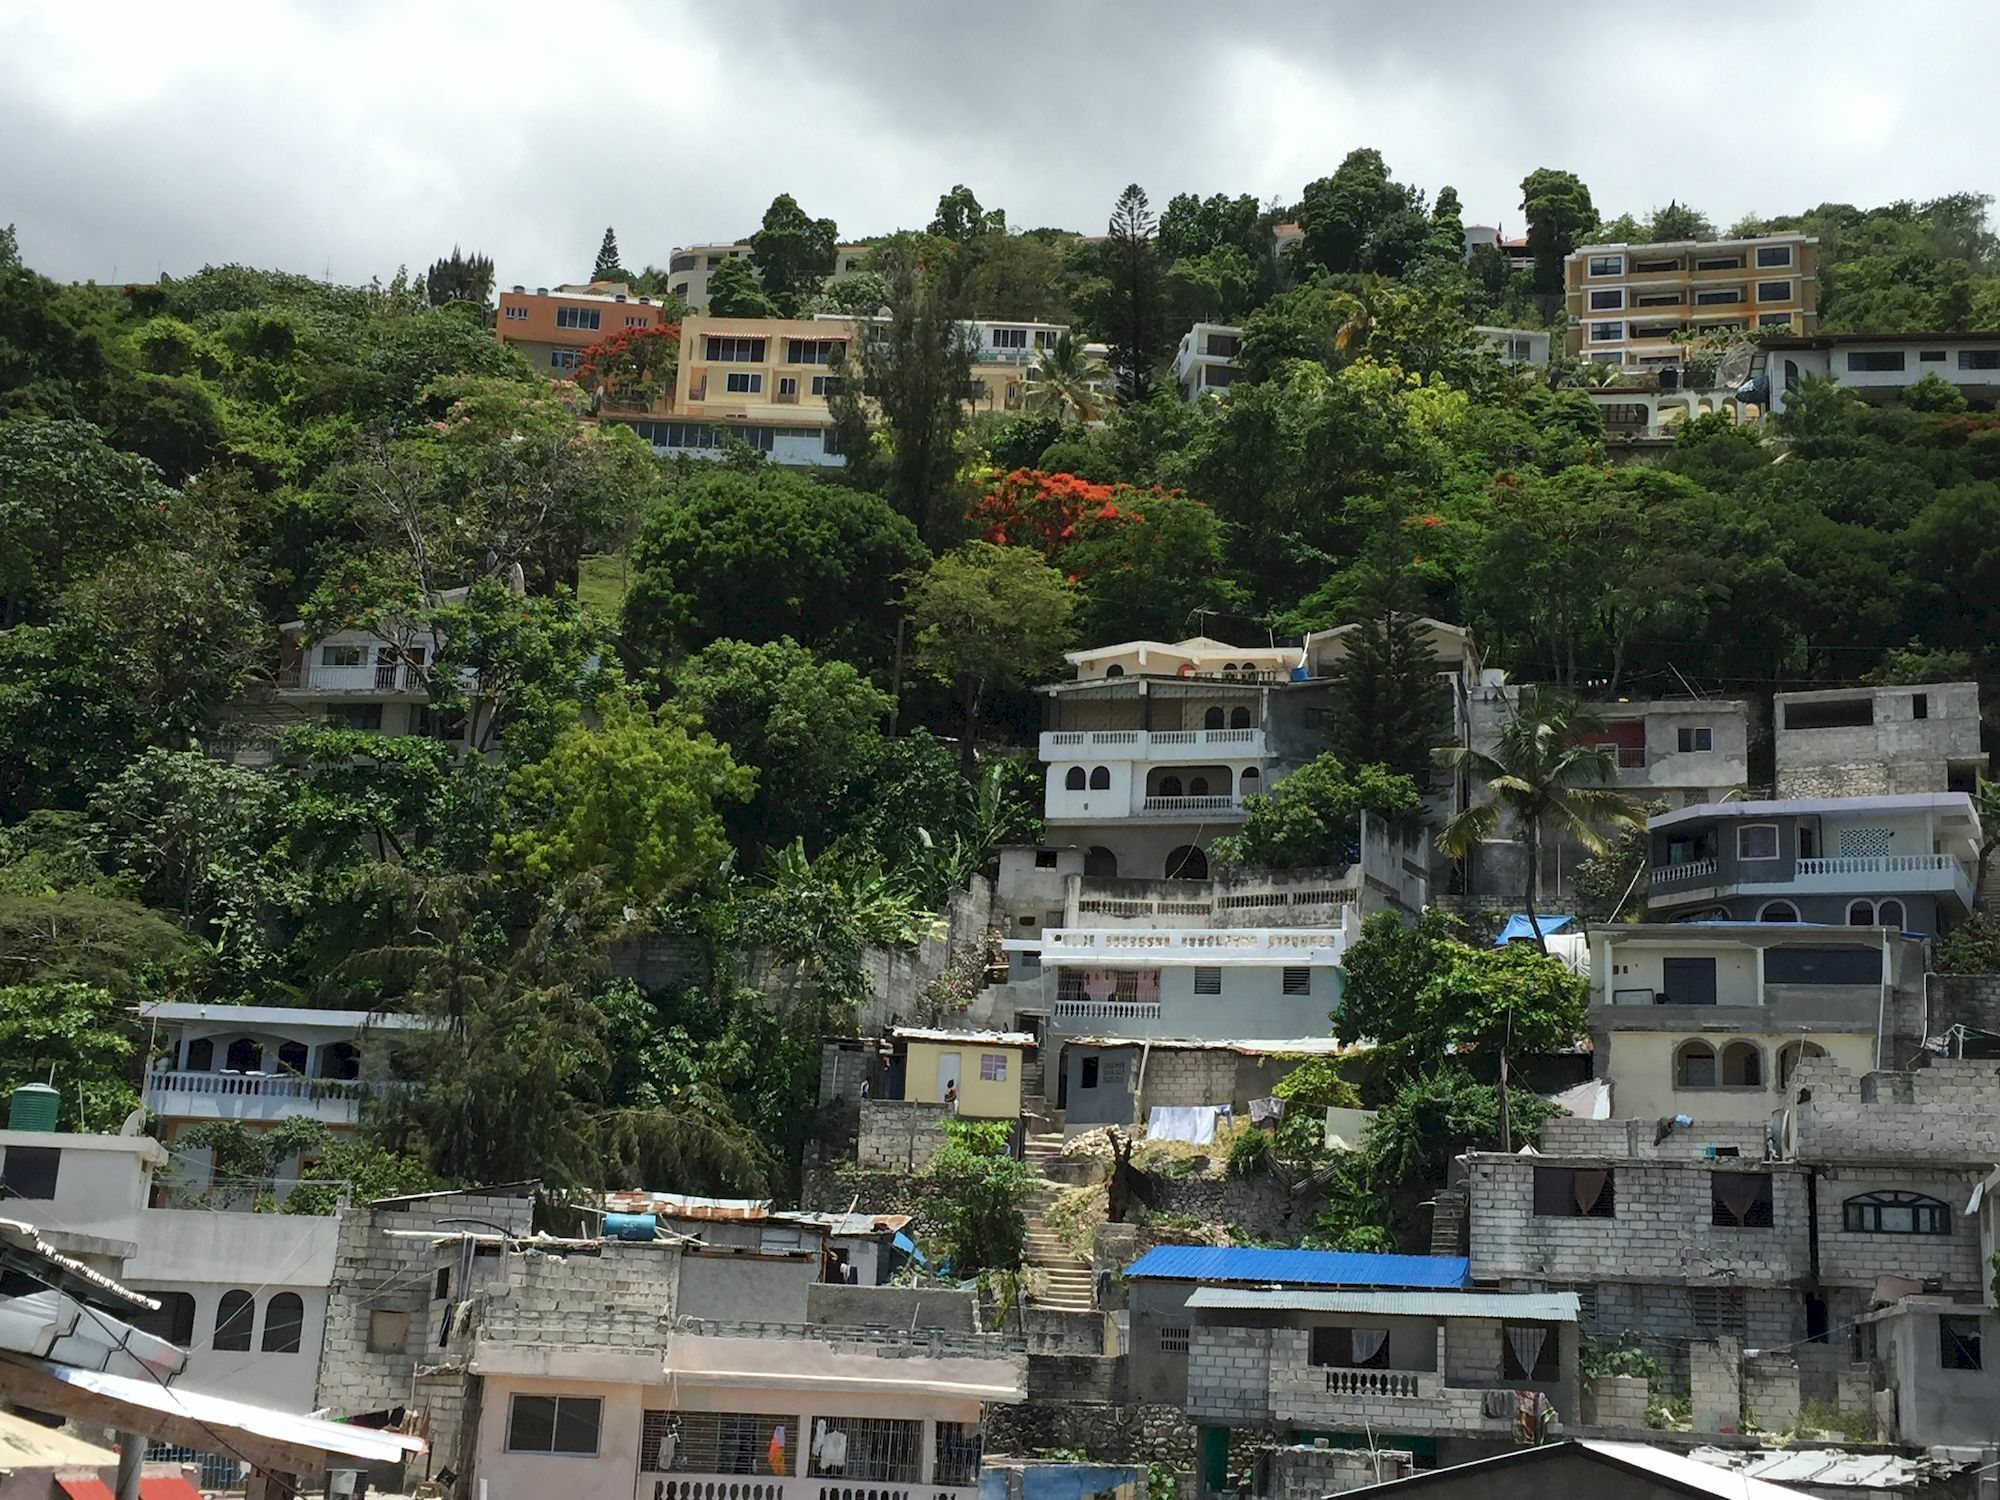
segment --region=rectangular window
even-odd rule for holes
[[[596,330],[601,327],[601,310],[592,308],[558,307],[556,311],[556,326],[560,328],[570,328]]]
[[[335,710],[335,717],[346,727],[357,732],[380,733],[383,725],[383,705],[379,703],[345,705]]]
[[[1785,704],[1784,727],[1789,730],[1827,728],[1868,727],[1874,723],[1872,696],[1811,702],[1793,702]]]
[[[364,648],[357,644],[328,644],[321,648],[321,665],[331,667],[360,667],[363,663]]]
[[[1960,370],[2000,370],[2000,349],[1959,350],[1957,363]]]
[[[810,383],[810,393],[816,397],[830,397],[836,390],[838,377],[830,376],[812,376]]]
[[[1026,349],[1028,340],[1026,328],[992,328],[990,332],[990,345],[996,349]]]
[[[1349,1327],[1317,1327],[1310,1330],[1309,1364],[1315,1367],[1389,1369],[1388,1329],[1383,1328]]]
[[[786,342],[786,364],[831,366],[844,356],[844,341],[835,339],[810,339],[788,338]]]
[[[1588,275],[1592,277],[1610,276],[1622,274],[1624,263],[1622,255],[1591,256],[1588,261]]]
[[[602,1411],[602,1398],[514,1394],[510,1399],[507,1432],[507,1451],[511,1453],[594,1456],[598,1453]]]
[[[718,363],[764,363],[767,340],[760,337],[750,337],[710,335],[705,338],[705,353],[707,361]]]
[[[1615,1176],[1610,1170],[1555,1167],[1536,1167],[1534,1171],[1534,1215],[1538,1217],[1615,1217]]]
[[[726,388],[729,393],[748,394],[762,393],[762,372],[728,372],[726,379]]]
[[[1714,1006],[1717,1002],[1717,961],[1712,957],[1667,957],[1662,960],[1662,988],[1658,999],[1661,1004]]]
[[[1005,1082],[1007,1077],[1007,1058],[1005,1054],[982,1053],[980,1063],[980,1079],[985,1082]]]
[[[1768,948],[1763,957],[1766,984],[1807,984],[1860,986],[1875,985],[1881,982],[1881,953],[1879,947],[1869,946],[1818,948],[1784,946]]]
[[[579,364],[579,351],[572,349],[556,349],[551,351],[549,361],[550,367],[556,369],[573,369]]]
[[[838,429],[830,427],[822,431],[822,447],[824,455],[837,457],[844,455],[844,439]]]
[[[1843,1203],[1843,1227],[1847,1232],[1944,1236],[1951,1233],[1949,1205],[1916,1193],[1886,1190],[1856,1196]]]
[[[1744,261],[1740,255],[1730,257],[1715,257],[1696,260],[1694,269],[1701,272],[1743,269]]]
[[[1759,823],[1740,826],[1737,830],[1737,856],[1740,861],[1776,860],[1779,856],[1778,826],[1773,823]]]
[[[1740,303],[1744,299],[1740,288],[1698,290],[1695,297],[1695,306],[1732,306]]]
[[[1792,247],[1788,244],[1774,246],[1759,246],[1756,250],[1756,266],[1761,269],[1788,267],[1792,264]]]
[[[982,1436],[977,1424],[940,1421],[936,1425],[936,1454],[933,1482],[939,1486],[977,1487],[979,1480],[982,1445]]]
[[[504,317],[508,320],[526,320],[528,316],[528,309],[524,306],[510,305],[504,309]]]
[[[1190,1341],[1190,1329],[1185,1326],[1163,1326],[1159,1331],[1159,1348],[1161,1353],[1184,1355],[1188,1353]]]
[[[1760,313],[1757,320],[1759,328],[1778,327],[1789,327],[1792,321],[1792,313]]]
[[[1287,996],[1304,996],[1311,994],[1311,969],[1306,967],[1285,967],[1282,971],[1282,993]]]
[[[1221,969],[1217,967],[1196,967],[1193,971],[1193,992],[1197,995],[1218,996],[1221,992]]]
[[[1983,1369],[1981,1319],[1977,1316],[1939,1315],[1939,1359],[1941,1368],[1956,1370],[1978,1371]]]
[[[647,321],[644,315],[626,315],[624,319],[624,327],[629,328],[646,326]]]
[[[1902,350],[1888,351],[1850,351],[1847,356],[1847,369],[1852,372],[1903,372],[1906,368],[1906,356]]]
[[[1742,1337],[1747,1333],[1747,1314],[1742,1287],[1687,1287],[1687,1294],[1692,1318],[1704,1337],[1713,1337],[1723,1335]]]
[[[1921,350],[1919,354],[1919,363],[1943,363],[1946,359],[1946,350]]]
[[[1625,292],[1622,288],[1590,289],[1589,296],[1589,307],[1591,311],[1611,311],[1623,309]]]
[[[1619,322],[1595,322],[1590,325],[1590,340],[1595,343],[1616,342],[1623,337],[1623,324]]]
[[[1633,300],[1633,306],[1641,308],[1671,306],[1681,306],[1685,298],[1681,292],[1655,292],[1637,294]]]
[[[1928,696],[1924,693],[1917,693],[1912,695],[1912,718],[1918,720],[1922,720],[1928,718]]]
[[[795,377],[780,377],[777,382],[777,393],[781,398],[786,397],[796,398],[798,393],[798,383]]]
[[[1099,1086],[1101,1058],[1095,1056],[1088,1056],[1081,1059],[1079,1071],[1079,1087],[1088,1090],[1095,1089]]]
[[[1762,302],[1779,302],[1792,300],[1792,281],[1760,281],[1757,286],[1757,301]]]
[[[367,1337],[367,1351],[371,1353],[401,1353],[405,1351],[412,1314],[404,1311],[377,1309],[370,1313]]]
[[[1056,869],[1058,865],[1058,857],[1059,851],[1052,849],[1038,849],[1035,854],[1035,869]]]
[[[1711,1172],[1711,1223],[1717,1227],[1738,1228],[1770,1228],[1773,1224],[1773,1192],[1771,1175],[1765,1173]]]
[[[1502,1323],[1503,1379],[1552,1384],[1560,1379],[1560,1325],[1539,1323]]]
[[[1677,731],[1677,745],[1679,753],[1704,753],[1712,751],[1712,728],[1707,726],[1680,726]]]
[[[691,1471],[697,1473],[746,1476],[772,1473],[769,1456],[778,1428],[785,1428],[784,1460],[788,1469],[794,1463],[796,1419],[782,1414],[722,1412],[684,1412],[648,1410],[644,1414],[638,1467],[643,1472]]]
[[[56,1195],[62,1153],[59,1148],[12,1146],[5,1149],[4,1165],[0,1165],[0,1197],[16,1197],[32,1200],[52,1200]]]

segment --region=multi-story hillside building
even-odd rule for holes
[[[1175,381],[1183,399],[1192,402],[1205,393],[1225,389],[1241,377],[1242,371],[1237,361],[1241,353],[1244,330],[1240,326],[1211,323],[1196,323],[1182,339],[1176,351],[1174,367]]]
[[[1914,334],[1813,334],[1808,330],[1764,337],[1742,394],[1775,415],[1783,412],[1793,392],[1809,379],[1827,379],[1876,405],[1897,401],[1917,381],[1931,374],[1960,391],[1975,407],[1990,408],[2000,401],[2000,333],[1941,332]]]
[[[1049,701],[1039,752],[1048,768],[1044,815],[1050,838],[1085,847],[1087,875],[1207,879],[1209,841],[1240,823],[1245,798],[1261,792],[1324,748],[1326,685],[1300,680],[1297,648],[1238,648],[1203,636],[1176,643],[1129,642],[1068,655],[1077,678],[1042,689]]]
[[[1925,944],[1889,928],[1732,922],[1663,922],[1596,928],[1590,935],[1591,987],[1589,1018],[1596,1076],[1611,1083],[1611,1111],[1616,1118],[1653,1120],[1685,1114],[1704,1121],[1763,1122],[1782,1104],[1800,1062],[1824,1055],[1856,1073],[1904,1066],[1923,1044]]]
[[[1980,743],[1980,691],[1975,681],[1891,687],[1864,687],[1774,695],[1773,730],[1776,790],[1778,797],[1877,796],[1911,793],[1974,792],[1988,762]]]
[[[708,284],[711,273],[729,260],[751,262],[752,248],[747,241],[676,247],[669,258],[670,290],[692,313],[707,313],[709,306]],[[871,247],[863,242],[837,246],[835,266],[827,284],[836,283],[859,272]]]
[[[1943,792],[1894,796],[1818,797],[1704,804],[1650,818],[1650,909],[1672,920],[1703,916],[1727,920],[1873,926],[1937,935],[1971,911],[1982,827],[1969,795]]]
[[[1777,327],[1798,335],[1816,333],[1818,241],[1810,236],[1788,234],[1719,241],[1597,245],[1578,248],[1565,260],[1565,297],[1569,320],[1567,353],[1635,371],[1679,369],[1685,356],[1684,333],[1754,335]]]
[[[536,288],[531,291],[520,284],[501,292],[495,327],[498,340],[518,349],[533,365],[560,379],[574,371],[586,350],[606,338],[630,328],[656,328],[667,323],[664,309],[649,297],[635,294],[622,284],[594,283],[581,287]]]

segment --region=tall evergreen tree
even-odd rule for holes
[[[485,304],[492,294],[495,274],[494,263],[490,257],[475,252],[466,256],[455,244],[451,254],[432,263],[425,276],[425,287],[429,302],[435,306],[461,301]]]
[[[607,226],[596,258],[591,277],[592,281],[617,281],[627,279],[627,273],[622,266],[614,227]]]
[[[1439,190],[1431,211],[1427,250],[1434,259],[1456,263],[1463,260],[1465,255],[1464,229],[1460,199],[1454,187],[1447,185]]]
[[[1154,371],[1164,351],[1164,301],[1155,242],[1156,221],[1144,191],[1135,183],[1123,190],[1112,212],[1104,265],[1112,290],[1111,365],[1117,376],[1119,399],[1129,402],[1143,401],[1152,389]]]
[[[1527,221],[1527,240],[1534,259],[1535,290],[1550,294],[1563,290],[1563,260],[1576,246],[1580,238],[1593,232],[1600,221],[1588,188],[1573,172],[1544,168],[1531,172],[1522,182],[1522,208]]]
[[[1434,747],[1443,740],[1446,721],[1438,677],[1439,663],[1412,604],[1414,592],[1399,570],[1378,573],[1363,587],[1345,655],[1330,670],[1335,719],[1331,736],[1334,753],[1350,766],[1377,764],[1412,778],[1420,788],[1430,783]]]
[[[751,257],[764,291],[787,317],[796,315],[801,300],[819,292],[834,269],[837,257],[837,224],[831,219],[811,219],[790,194],[779,194],[768,207],[759,230],[750,237]]]

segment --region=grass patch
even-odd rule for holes
[[[612,553],[583,558],[579,568],[578,596],[581,606],[603,620],[614,621],[618,616],[630,584],[629,561],[623,553]]]

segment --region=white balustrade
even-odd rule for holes
[[[1330,1368],[1325,1371],[1325,1389],[1329,1394],[1410,1398],[1424,1394],[1418,1374],[1404,1371]]]
[[[1948,855],[1928,853],[1924,854],[1897,854],[1882,856],[1841,856],[1801,859],[1797,863],[1797,874],[1801,877],[1833,875],[1870,875],[1941,872],[1952,868],[1954,861]]]
[[[1690,881],[1703,877],[1714,877],[1717,867],[1716,860],[1712,857],[1652,868],[1650,877],[1652,885],[1660,885]]]
[[[1092,956],[1144,958],[1202,963],[1225,957],[1240,961],[1303,959],[1331,963],[1348,938],[1344,929],[1278,928],[1230,928],[1208,929],[1059,928],[1044,930],[1041,940],[1044,963],[1075,965],[1075,960]]]

